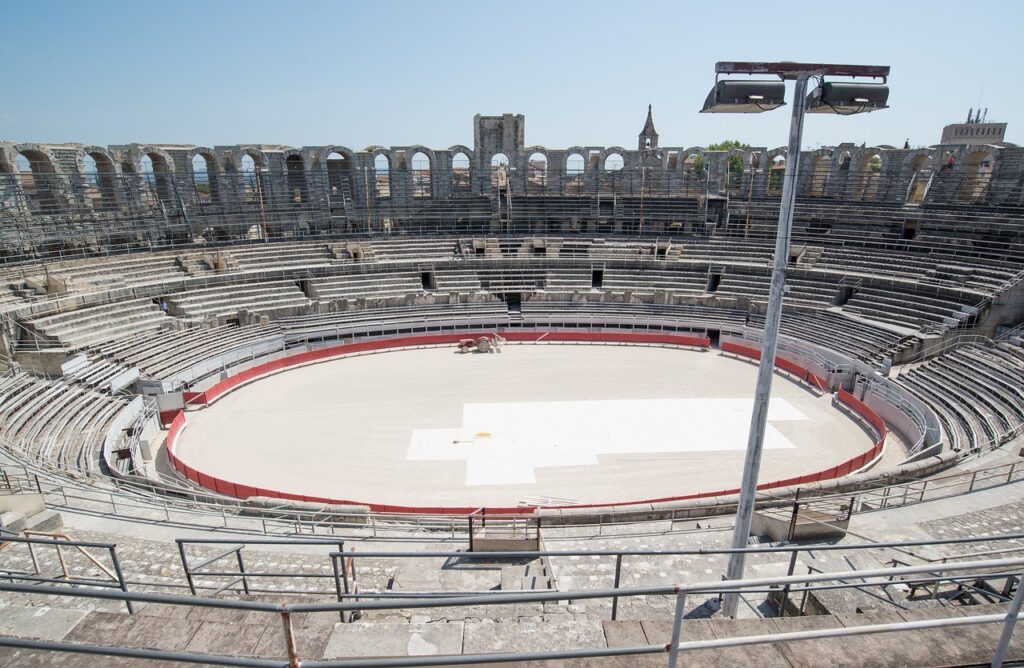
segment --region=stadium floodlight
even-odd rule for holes
[[[772,110],[785,105],[785,85],[782,81],[736,80],[722,80],[717,82],[710,92],[700,113],[759,113]]]
[[[769,83],[780,88],[769,88],[764,81],[745,81],[752,86],[744,88],[735,80],[717,81],[701,112],[747,113],[768,110],[784,105],[784,81],[795,80],[794,97],[769,295],[758,374],[732,544],[737,550],[747,548],[755,504],[782,310],[791,231],[805,112],[849,114],[886,108],[888,89],[885,85],[889,72],[889,66],[871,66],[778,62],[772,63],[720,62],[715,65],[716,78],[722,75],[765,75],[779,78]],[[726,575],[729,580],[743,579],[745,553],[738,551],[731,555]],[[882,85],[826,82],[824,77],[863,78],[882,79]],[[731,618],[736,616],[739,597],[735,592],[724,596],[723,613]],[[816,78],[820,84],[811,96],[807,95],[808,80]]]
[[[844,115],[869,112],[887,108],[888,92],[888,86],[868,83],[834,82],[824,82],[808,96],[806,103],[808,113],[830,113]]]

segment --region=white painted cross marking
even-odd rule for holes
[[[410,461],[466,461],[466,485],[528,484],[535,482],[535,469],[539,467],[597,465],[599,455],[637,455],[642,454],[741,451],[745,449],[752,405],[750,398],[691,398],[679,399],[490,403],[464,404],[462,425],[454,428],[413,430],[406,459]],[[765,440],[766,449],[793,448],[795,444],[771,426],[771,422],[803,420],[809,419],[784,398],[773,398],[770,402]]]

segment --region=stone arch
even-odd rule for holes
[[[921,204],[924,200],[933,175],[934,158],[931,149],[917,149],[906,154],[902,162],[900,171],[901,177],[906,179],[907,187],[905,199],[906,203]]]
[[[622,168],[624,169],[630,166],[628,162],[629,152],[624,148],[620,146],[610,146],[602,150],[599,154],[599,167],[601,171],[605,171],[605,164],[608,158],[613,155],[618,155],[622,161]]]
[[[957,194],[957,201],[963,203],[972,203],[985,200],[988,195],[988,188],[991,181],[995,165],[995,152],[986,146],[970,145],[963,148],[962,173],[962,178]]]
[[[327,183],[330,196],[337,197],[351,196],[352,186],[352,174],[355,168],[355,156],[348,148],[337,146],[329,146],[320,153],[321,165],[326,168],[327,176]]]
[[[378,198],[390,198],[391,194],[391,158],[387,149],[376,149],[372,152],[373,158],[373,166],[374,188]]]
[[[295,204],[300,204],[307,201],[309,198],[308,186],[306,178],[306,166],[304,157],[297,151],[290,151],[285,155],[284,162],[285,166],[289,201]]]
[[[220,201],[220,180],[221,169],[213,149],[206,147],[195,147],[186,154],[186,167],[192,178],[193,187],[200,203]]]
[[[414,147],[410,162],[412,182],[412,193],[413,197],[420,198],[431,197],[433,193],[431,180],[432,170],[434,163],[433,152],[421,147]]]
[[[527,178],[527,191],[543,192],[547,186],[548,180],[549,160],[546,154],[546,150],[541,147],[534,147],[526,151],[529,151],[526,168]]]
[[[14,145],[13,150],[12,163],[9,168],[20,187],[20,191],[28,201],[32,213],[47,214],[57,212],[57,194],[59,190],[58,177],[55,166],[58,162],[48,149],[32,143]]]
[[[625,166],[625,158],[620,152],[611,152],[603,156],[602,169],[606,172],[614,172],[621,171]]]
[[[503,187],[507,185],[508,173],[510,162],[509,158],[505,153],[499,152],[492,155],[490,162],[491,178],[491,185],[497,187]]]
[[[772,195],[781,194],[784,178],[783,179],[788,158],[786,149],[780,148],[764,154],[764,162],[766,193]]]
[[[877,197],[879,184],[884,165],[883,150],[873,147],[869,147],[862,150],[857,160],[856,179],[856,185],[852,194],[853,199],[866,200],[873,200]]]
[[[457,145],[449,148],[451,159],[451,166],[452,188],[456,191],[469,191],[472,187],[472,179],[471,172],[472,168],[473,152],[465,146]]]
[[[584,155],[585,151],[579,147],[574,147],[566,151],[567,155],[564,166],[565,190],[566,194],[579,194],[583,189],[583,182],[587,164]]]
[[[810,155],[807,177],[807,183],[804,189],[807,195],[817,197],[826,196],[828,182],[832,172],[833,164],[833,151],[829,149],[819,149]]]
[[[245,203],[258,204],[262,207],[265,199],[264,186],[264,172],[267,163],[263,151],[245,148],[241,148],[238,153],[236,166],[242,197]]]
[[[108,210],[117,206],[117,186],[118,178],[116,161],[105,148],[94,146],[85,146],[80,149],[79,159],[87,196],[91,203],[94,210]]]

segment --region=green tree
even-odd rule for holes
[[[880,156],[876,155],[871,157],[868,163],[868,169],[870,173],[880,173],[882,164]]]
[[[751,146],[738,140],[726,140],[707,146],[708,150],[717,151],[729,151],[735,149],[748,148]],[[738,177],[742,175],[744,168],[742,157],[735,154],[728,157],[728,172],[731,177]]]

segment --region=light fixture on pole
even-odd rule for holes
[[[768,304],[749,434],[732,544],[738,551],[747,547],[755,504],[783,302],[785,279],[800,157],[800,150],[805,112],[847,115],[886,108],[888,89],[884,84],[889,74],[889,66],[832,65],[828,64],[720,62],[716,64],[716,83],[700,113],[760,113],[785,105],[785,80],[795,80],[794,98]],[[725,576],[730,580],[742,579],[745,561],[744,552],[733,552]],[[874,84],[825,82],[826,76],[881,78],[882,85]],[[736,616],[739,594],[731,593],[724,596],[723,613],[731,618]],[[722,75],[765,75],[777,77],[779,81],[717,80]],[[807,85],[810,78],[819,80],[819,85],[808,97]]]

